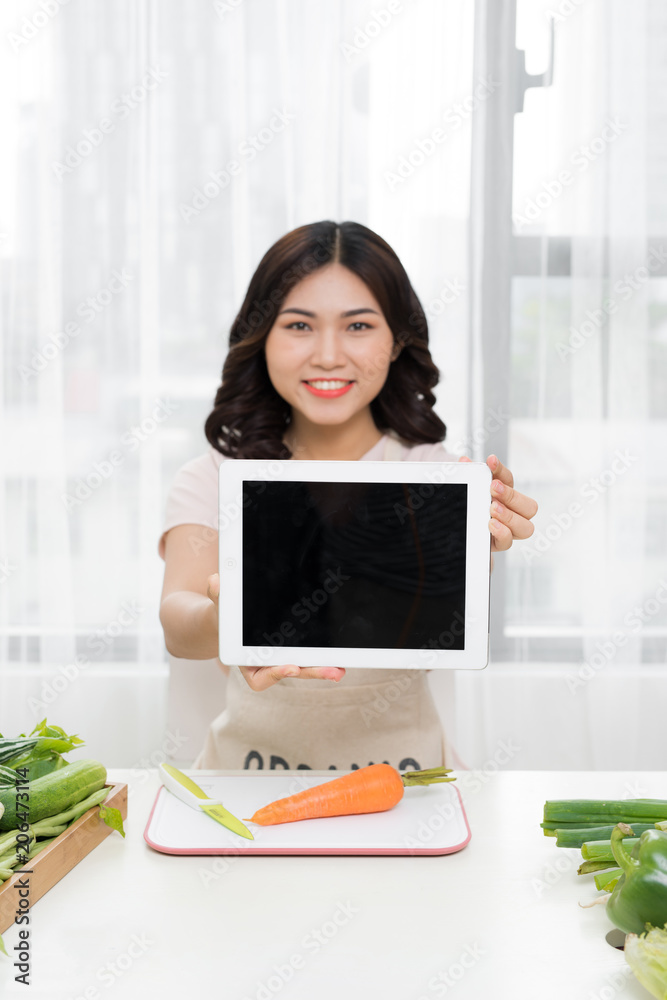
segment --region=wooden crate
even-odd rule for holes
[[[23,877],[19,871],[0,886],[0,935],[13,925],[17,908],[18,896],[14,885],[22,877],[29,878],[29,899],[31,907],[69,871],[114,830],[100,819],[99,806],[94,806],[73,823],[50,844],[24,866],[33,873]],[[123,819],[127,819],[127,783],[107,784],[110,792],[103,804],[118,809]]]

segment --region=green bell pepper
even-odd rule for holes
[[[632,835],[633,829],[625,823],[618,823],[611,834],[611,848],[616,862],[623,872],[607,903],[607,913],[612,922],[620,929],[628,933],[642,934],[648,924],[662,928],[667,922],[667,832],[657,829],[643,831],[631,855],[622,843],[624,837]]]

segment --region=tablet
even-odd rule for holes
[[[460,462],[346,461],[226,459],[219,466],[219,554],[220,598],[219,657],[225,664],[259,666],[282,664],[399,669],[484,668],[488,661],[490,549],[489,517],[491,472],[485,463]]]

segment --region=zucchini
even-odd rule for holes
[[[86,759],[74,762],[29,782],[26,789],[30,798],[18,802],[18,813],[28,812],[28,823],[35,823],[42,819],[56,815],[73,806],[104,786],[107,775],[106,769],[99,761]],[[0,819],[0,831],[15,830],[21,821],[17,819],[16,786],[12,787],[0,787],[0,805],[4,806],[4,811]]]

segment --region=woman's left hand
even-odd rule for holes
[[[515,539],[526,539],[534,533],[534,526],[531,521],[538,509],[537,501],[515,490],[513,476],[510,470],[502,464],[495,455],[490,455],[485,461],[494,476],[491,485],[492,502],[490,512],[489,529],[492,535],[491,552],[508,550]],[[458,461],[471,461],[468,457],[463,457]]]

